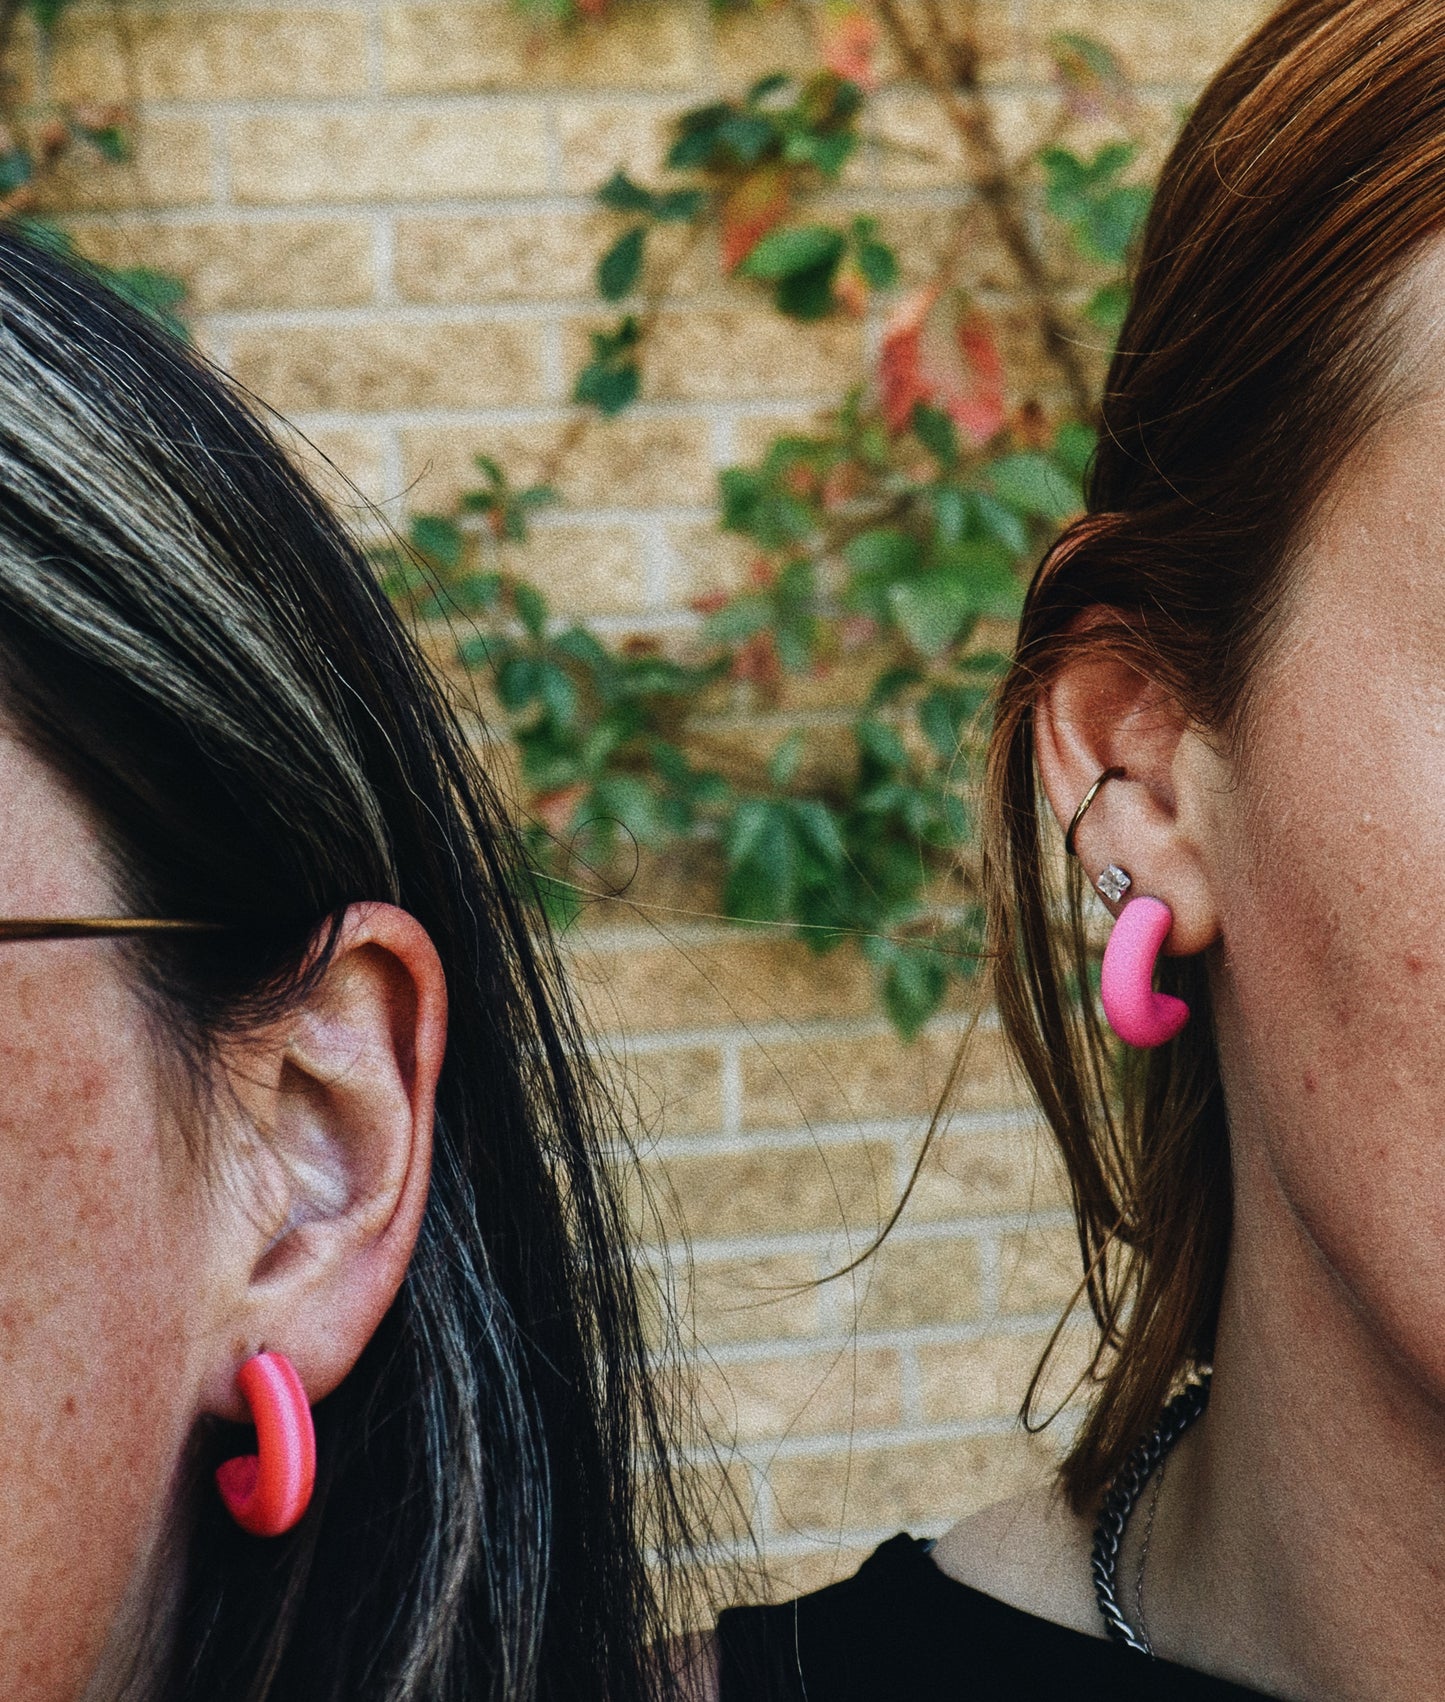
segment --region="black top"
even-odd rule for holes
[[[901,1534],[881,1545],[852,1577],[788,1603],[727,1609],[718,1617],[721,1702],[926,1702],[1094,1702],[1258,1702],[1263,1694],[1034,1616],[947,1577],[931,1560],[929,1544]]]

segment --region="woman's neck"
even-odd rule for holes
[[[1269,1175],[1236,1177],[1239,1211],[1216,1344],[1214,1385],[1207,1417],[1179,1444],[1161,1496],[1148,1561],[1149,1623],[1156,1653],[1280,1696],[1323,1702],[1386,1702],[1445,1694],[1445,1415],[1416,1370],[1388,1356],[1342,1279],[1330,1269]]]

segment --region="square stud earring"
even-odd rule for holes
[[[1118,866],[1111,863],[1099,875],[1095,884],[1099,892],[1110,902],[1118,902],[1132,885],[1132,880],[1128,873]]]

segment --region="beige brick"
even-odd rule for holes
[[[717,1131],[722,1120],[720,1055],[715,1048],[701,1047],[651,1052],[602,1053],[607,1077],[619,1098],[625,1122],[634,1135],[647,1137]]]
[[[659,418],[630,413],[611,420],[589,419],[585,433],[569,449],[554,477],[559,496],[566,506],[644,507],[709,501],[714,489],[707,425],[699,419]],[[553,451],[568,427],[555,421],[535,424],[429,426],[406,429],[400,436],[407,482],[418,507],[448,506],[462,493],[480,483],[473,457],[482,450],[499,461],[515,487],[522,487],[546,475]]]
[[[503,0],[466,3],[451,2],[392,5],[383,11],[384,77],[388,88],[402,92],[545,88],[669,90],[690,88],[700,75],[697,32],[689,8],[672,0],[637,8],[620,9],[603,20],[562,28],[537,25]]]
[[[909,1219],[945,1220],[982,1215],[1052,1210],[1068,1203],[1061,1165],[1050,1140],[1038,1129],[1004,1129],[993,1131],[946,1132],[937,1138],[926,1159],[906,1209]]]
[[[693,1324],[698,1342],[706,1347],[749,1341],[810,1338],[819,1332],[820,1291],[816,1285],[816,1267],[811,1257],[795,1256],[698,1262],[693,1267],[690,1295]]]
[[[901,1370],[897,1354],[889,1350],[844,1348],[833,1352],[722,1363],[708,1361],[697,1366],[698,1394],[705,1424],[742,1442],[793,1436],[887,1428],[899,1422],[901,1414]]]
[[[643,358],[645,393],[661,398],[712,400],[825,395],[832,399],[857,377],[862,355],[861,329],[856,321],[839,317],[812,324],[798,324],[762,306],[660,313]],[[573,348],[578,355],[586,348],[573,328]]]
[[[572,193],[590,193],[603,184],[620,167],[640,181],[658,183],[671,138],[676,105],[661,106],[654,102],[591,101],[565,104],[556,116],[563,188]]]
[[[979,1316],[981,1275],[977,1242],[964,1236],[944,1240],[906,1241],[890,1236],[857,1272],[836,1282],[839,1304],[848,1325],[869,1333],[969,1321]]]
[[[78,9],[64,14],[57,35],[53,66],[54,90],[59,99],[109,102],[337,95],[364,91],[367,81],[366,17],[360,12],[298,8],[234,11],[128,6],[95,11]]]
[[[1041,79],[1049,74],[1050,62],[1042,48],[1053,32],[1071,31],[1103,41],[1118,54],[1127,76],[1133,81],[1185,83],[1204,81],[1259,21],[1260,7],[1251,0],[1212,0],[1212,4],[1180,6],[1177,0],[1027,0],[1025,40],[1037,45],[1026,66],[1026,73]]]
[[[877,141],[881,184],[891,189],[963,187],[967,181],[970,165],[957,132],[937,100],[925,91],[909,88],[884,91],[870,107],[872,133]]]
[[[1058,1458],[1056,1443],[1019,1431],[947,1441],[901,1443],[890,1447],[855,1448],[829,1455],[775,1460],[770,1465],[768,1480],[776,1498],[778,1526],[789,1531],[905,1528],[916,1535],[938,1535],[967,1513],[1048,1482]]]
[[[1000,1254],[999,1303],[1001,1312],[1017,1314],[1059,1314],[1076,1299],[1083,1266],[1078,1241],[1073,1227],[1031,1225],[1027,1230],[1004,1235]]]
[[[360,220],[291,219],[261,222],[213,218],[182,225],[166,222],[88,223],[76,233],[83,251],[106,265],[152,265],[179,276],[188,285],[187,307],[196,312],[230,309],[361,305],[370,299],[374,288],[371,232]]]
[[[678,1157],[644,1166],[640,1185],[649,1190],[649,1209],[638,1208],[638,1219],[660,1227],[669,1240],[683,1233],[693,1239],[747,1235],[790,1234],[808,1230],[835,1231],[846,1225],[854,1234],[867,1234],[879,1224],[880,1209],[891,1193],[891,1150],[880,1143],[857,1142],[848,1145]]]
[[[1049,1331],[986,1338],[965,1342],[922,1345],[918,1350],[921,1401],[926,1422],[1007,1417],[1017,1413],[1049,1342]],[[1049,1364],[1035,1404],[1040,1417],[1071,1401],[1087,1364],[1092,1339],[1085,1327],[1069,1327]]]
[[[769,1127],[898,1116],[928,1116],[937,1105],[961,1040],[958,1031],[931,1028],[911,1047],[890,1033],[781,1042],[749,1048],[743,1055],[744,1120],[751,1127]],[[1000,1036],[991,1030],[974,1034],[953,1099],[953,1109],[970,1111],[1021,1106],[1028,1101],[1015,1079]]]
[[[870,1546],[825,1537],[816,1547],[802,1553],[769,1556],[764,1545],[764,1567],[760,1576],[750,1579],[747,1594],[734,1594],[728,1601],[782,1601],[821,1589],[856,1572],[871,1551]]]
[[[595,298],[596,263],[626,226],[614,215],[600,210],[592,213],[509,213],[469,216],[436,215],[399,219],[396,237],[396,284],[405,299],[430,302]],[[671,225],[649,232],[644,288],[665,288],[669,296],[692,296],[716,281],[716,262],[711,244],[697,241],[689,228]]]
[[[667,532],[672,558],[672,565],[668,581],[668,602],[683,607],[698,598],[720,592],[734,592],[745,588],[750,571],[759,558],[757,549],[745,538],[722,532],[715,520],[678,522],[669,526]]]
[[[544,393],[540,329],[519,322],[422,324],[393,321],[341,326],[257,326],[239,330],[232,340],[231,366],[237,376],[268,403],[284,411],[475,407],[541,399]]]
[[[992,220],[980,205],[912,206],[883,209],[878,216],[879,236],[893,247],[899,263],[901,285],[909,288],[942,280],[971,290],[1006,291],[1018,288],[1018,274],[997,236]]]
[[[76,149],[64,156],[44,185],[44,206],[55,211],[105,210],[134,207],[186,206],[208,203],[212,192],[212,142],[210,126],[201,119],[141,115],[132,130],[133,155],[123,163],[102,162],[89,150]]]
[[[751,465],[762,460],[774,440],[781,435],[813,435],[825,433],[828,429],[830,409],[816,405],[784,406],[751,411],[734,421],[732,464]]]
[[[819,957],[797,942],[739,936],[720,941],[639,948],[598,955],[582,972],[601,996],[591,1001],[600,1021],[623,1032],[640,1033],[686,1026],[700,1028],[865,1013],[872,1009],[873,997],[868,969],[856,953],[844,950]]]
[[[550,522],[536,526],[527,545],[510,546],[507,553],[508,566],[540,586],[558,614],[627,613],[641,608],[646,600],[646,581],[641,541],[632,526]],[[584,884],[595,887],[598,883],[584,871],[579,871]]]
[[[603,889],[595,878],[585,881],[591,898],[580,920],[582,929],[600,936],[620,925],[632,927],[643,920],[665,928],[675,925],[679,918],[715,917],[717,907],[718,882],[721,878],[721,859],[715,844],[684,842],[657,853],[642,848],[636,855],[629,883],[615,891]]]
[[[538,106],[496,108],[477,103],[454,103],[431,110],[315,111],[237,119],[231,129],[232,182],[237,200],[251,204],[382,201],[422,202],[433,199],[540,194],[548,188],[548,173],[544,115]]]
[[[385,442],[380,432],[362,429],[318,428],[287,441],[295,458],[312,483],[345,519],[364,528],[372,520],[367,504],[382,504],[397,493],[390,488]]]

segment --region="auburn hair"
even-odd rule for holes
[[[1062,1489],[1078,1511],[1093,1505],[1181,1376],[1210,1359],[1231,1233],[1230,1137],[1202,958],[1165,959],[1160,984],[1190,1000],[1195,1017],[1172,1044],[1118,1061],[1088,997],[1089,953],[1078,862],[1064,866],[1036,777],[1033,708],[1048,681],[1080,648],[1107,644],[1167,690],[1191,720],[1247,760],[1251,688],[1277,628],[1303,529],[1347,459],[1425,383],[1400,337],[1407,267],[1445,219],[1445,0],[1289,0],[1243,44],[1207,87],[1166,162],[1137,258],[1130,309],[1109,371],[1086,514],[1059,538],[1034,575],[994,724],[987,777],[985,872],[1001,1020],[1052,1127],[1068,1171],[1090,1306],[1100,1331],[1089,1412],[1061,1468]]]

